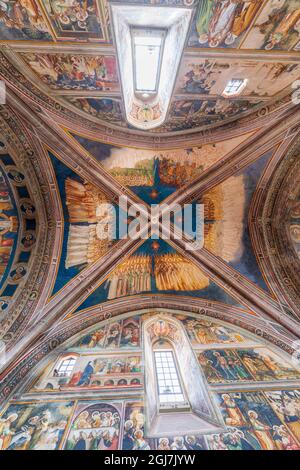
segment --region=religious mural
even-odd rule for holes
[[[118,78],[116,64],[116,57],[107,55],[88,55],[66,54],[42,53],[21,53],[22,57],[25,61],[44,83],[52,89],[59,90],[82,90],[115,91],[119,90]]]
[[[0,450],[57,450],[60,445],[70,417],[72,412],[74,401],[58,402],[30,403],[17,403],[11,404],[0,418]]]
[[[274,411],[286,425],[286,426],[290,431],[297,439],[300,443],[300,394],[299,390],[287,390],[283,391],[277,391],[267,392],[266,395],[267,396],[272,408]],[[289,436],[285,436],[286,438]],[[287,441],[288,446],[288,438]]]
[[[248,133],[229,140],[211,144],[205,144],[195,147],[184,149],[163,150],[157,151],[122,147],[120,148],[102,143],[93,141],[76,135],[73,136],[82,146],[92,154],[107,171],[123,185],[128,186],[139,194],[142,199],[146,197],[154,202],[158,197],[160,201],[169,194],[172,188],[179,188],[189,183],[204,171],[217,162],[228,153],[249,137],[252,133]],[[144,191],[142,187],[146,187]]]
[[[300,10],[298,0],[268,0],[261,12],[255,20],[251,29],[246,39],[243,44],[242,48],[251,49],[258,49],[271,50],[275,49],[282,50],[288,50],[297,44],[300,38]]]
[[[83,402],[78,405],[76,409],[75,416],[72,421],[71,429],[68,435],[67,442],[64,448],[68,450],[115,450],[119,448],[120,425],[120,405],[113,403],[112,404],[97,402]]]
[[[191,450],[300,450],[300,393],[297,387],[286,389],[282,386],[289,380],[300,383],[300,372],[295,370],[287,361],[262,342],[253,348],[242,346],[246,342],[259,343],[258,338],[252,339],[251,334],[215,319],[201,318],[196,314],[150,311],[144,314],[129,316],[119,321],[110,320],[105,326],[99,326],[70,346],[43,371],[42,376],[29,392],[31,397],[26,399],[26,389],[22,393],[22,400],[11,402],[0,418],[0,450],[51,450],[57,449],[80,450],[147,450],[154,449],[164,451]],[[150,437],[143,393],[147,393],[141,354],[145,345],[145,335],[141,335],[143,323],[159,314],[158,319],[167,314],[173,316],[183,327],[199,361],[198,369],[191,371],[194,382],[202,370],[208,383],[212,385],[219,383],[218,392],[210,391],[224,423],[222,431],[201,434],[176,431],[173,435]],[[183,349],[182,337],[172,323],[152,323],[145,334],[152,338],[165,338],[176,343],[176,355]],[[110,398],[81,398],[82,391],[101,389],[101,381],[116,379],[120,382],[129,377],[141,380],[137,389],[124,384],[111,383]],[[77,399],[49,401],[49,395],[54,392],[71,394]],[[257,390],[250,392],[238,388],[250,380],[257,381]],[[281,386],[265,391],[262,381],[272,380]],[[56,380],[61,382],[56,390],[48,386]],[[233,390],[222,390],[222,384],[232,385]],[[136,349],[130,352],[126,351],[129,343]],[[41,404],[33,399],[33,391],[39,401],[43,396]],[[210,349],[212,344],[216,344],[217,349]],[[101,393],[105,397],[105,386]],[[131,397],[125,394],[130,390]]]
[[[64,285],[84,268],[100,259],[104,255],[112,248],[114,241],[114,236],[115,216],[114,211],[106,195],[98,188],[79,177],[76,173],[66,166],[57,158],[53,154],[49,153],[57,178],[57,183],[61,198],[64,217],[64,235],[62,243],[62,249],[60,262],[54,287],[53,294],[60,290]]]
[[[198,451],[207,450],[206,444],[204,436],[186,435],[187,436],[164,437],[157,439],[156,450],[165,451]]]
[[[184,150],[156,151],[121,148],[75,136],[76,140],[86,148],[116,180],[133,191],[144,201],[149,204],[162,202],[178,188],[188,185],[242,142],[252,134],[248,133],[232,140],[214,144],[208,144]],[[188,293],[206,298],[210,297],[236,306],[236,301],[222,289],[218,288],[204,273],[172,248],[163,240],[148,240],[129,257],[115,268],[104,281],[80,306],[79,310],[103,301],[148,292]],[[259,271],[252,249],[248,227],[247,216],[252,195],[262,173],[273,153],[269,152],[253,165],[202,195],[200,201],[194,201],[204,205],[204,224],[205,248],[224,260],[263,289],[268,290],[267,286]],[[109,227],[114,215],[108,200],[105,195],[73,173],[67,173],[64,169],[65,177],[61,183],[62,188],[61,193],[66,202],[65,219],[70,224],[67,230],[67,241],[64,248],[59,275],[60,280],[64,269],[64,282],[84,267],[97,260],[111,249],[113,241],[98,239],[98,233]],[[109,204],[102,214],[98,208],[99,202]],[[59,175],[63,172],[57,170]]]
[[[189,46],[196,47],[224,48],[259,49],[270,50],[274,49],[287,50],[293,47],[299,40],[300,29],[299,21],[300,17],[299,2],[296,0],[265,0],[264,2],[256,0],[245,1],[247,0],[220,2],[216,0],[200,0],[198,8],[195,16],[189,40]]]
[[[77,391],[81,390],[116,389],[141,387],[143,383],[141,356],[127,356],[121,355],[108,357],[100,355],[92,355],[88,357],[84,356],[69,356],[77,360],[70,376],[59,369],[55,368],[33,387],[32,391],[37,392],[43,390]]]
[[[216,0],[200,0],[198,8],[193,22],[191,35],[189,39],[189,46],[198,47],[209,47],[213,48],[220,47],[238,47],[242,39],[249,28],[254,18],[260,7],[262,2],[255,0],[233,2],[235,1],[229,1],[221,3]]]
[[[205,247],[210,251],[223,259],[238,271],[264,290],[268,290],[267,279],[263,278],[260,271],[254,254],[250,237],[248,221],[251,201],[260,179],[273,155],[273,150],[264,155],[253,164],[249,166],[215,187],[202,196],[200,200],[204,205],[205,209],[205,218],[210,221],[205,238]]]
[[[42,10],[37,0],[1,0],[0,5],[0,36],[1,40],[38,40],[51,41],[52,37],[50,33],[50,29],[42,13]]]
[[[290,431],[286,424],[282,423],[277,415],[273,410],[265,394],[260,392],[250,393],[246,392],[235,392],[233,393],[225,393],[217,395],[217,399],[223,415],[226,425],[229,426],[229,432],[222,435],[216,435],[208,438],[210,449],[218,450],[300,450],[300,445],[295,436]]]
[[[278,62],[236,59],[228,59],[225,61],[221,59],[205,59],[195,56],[190,56],[183,59],[177,81],[176,90],[177,93],[196,94],[204,95],[201,99],[211,96],[218,99],[217,101],[225,104],[219,104],[218,108],[226,110],[226,104],[227,100],[220,99],[229,81],[233,78],[247,78],[247,83],[240,95],[240,100],[255,97],[272,97],[289,86],[300,77],[300,67],[297,63],[289,62]],[[193,104],[201,109],[197,103]]]
[[[108,8],[106,0],[89,0],[86,2],[79,2],[75,0],[68,1],[46,0],[42,0],[45,10],[55,32],[56,38],[60,40],[86,40],[107,41],[106,21],[108,18]]]
[[[154,447],[154,441],[151,439],[145,439],[144,433],[145,431],[145,422],[144,407],[143,402],[135,402],[133,403],[126,403],[125,413],[124,420],[124,427],[122,449],[125,450],[149,450]]]
[[[79,266],[92,263],[105,254],[112,245],[113,241],[114,211],[107,198],[99,189],[87,182],[82,183],[75,179],[67,178],[65,182],[66,204],[68,209],[70,226],[69,231],[66,264],[67,269],[75,266]],[[107,233],[106,239],[102,234]]]
[[[248,340],[240,333],[222,325],[216,325],[215,323],[205,320],[197,320],[190,317],[187,317],[182,320],[184,324],[190,340],[193,345],[197,345],[199,344],[204,345],[216,343],[222,344],[239,343],[243,343]]]
[[[295,251],[299,258],[300,258],[300,207],[299,196],[298,198],[292,205],[289,215],[289,225],[288,223],[289,235],[290,237]]]
[[[225,302],[230,305],[240,306],[231,295],[212,281],[191,261],[181,255],[164,240],[161,239],[157,240],[148,240],[128,258],[116,267],[103,283],[92,292],[74,312],[75,313],[98,304],[103,301],[141,294],[146,292],[157,293],[168,293],[174,295],[186,295]]]
[[[82,111],[86,113],[90,116],[121,126],[126,126],[123,115],[121,102],[117,100],[109,98],[100,98],[102,99],[94,98],[71,98],[71,97],[67,100]]]
[[[78,350],[91,349],[114,349],[119,348],[123,349],[130,348],[128,349],[140,347],[140,318],[138,316],[112,323],[104,327],[96,329],[82,338],[73,345],[72,349]]]
[[[168,6],[172,7],[179,6],[191,7],[196,4],[197,0],[114,0],[114,3],[122,3],[138,5],[138,4],[145,5],[155,5]]]
[[[200,100],[177,100],[172,103],[168,120],[164,124],[165,129],[174,131],[188,129],[199,126],[213,124],[220,121],[231,118],[242,113],[250,110],[262,102],[259,100],[252,100],[250,101],[246,99],[232,100],[221,98],[214,100],[208,100],[204,99]]]
[[[277,356],[266,349],[256,349],[235,349],[213,350],[208,350],[199,354],[198,359],[205,372],[206,377],[209,383],[221,383],[257,381],[292,380],[300,380],[300,372],[289,364],[281,360]]]

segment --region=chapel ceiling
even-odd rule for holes
[[[300,44],[300,12],[298,0],[239,1],[226,4],[209,0],[157,0],[117,0],[113,2],[95,0],[63,2],[55,0],[4,0],[0,5],[0,37],[5,57],[36,87],[35,95],[44,94],[57,102],[57,106],[62,106],[82,119],[105,124],[112,128],[131,129],[126,118],[111,16],[110,3],[121,4],[145,5],[150,8],[160,6],[167,8],[176,6],[190,8],[194,11],[165,123],[151,130],[152,134],[175,132],[206,128],[214,128],[242,117],[264,114],[266,106],[272,106],[292,91],[293,83],[300,78],[299,50]],[[157,110],[146,105],[132,109],[133,119],[142,122],[155,120]],[[239,95],[225,98],[222,94],[228,82],[233,79],[249,80]]]
[[[101,314],[121,313],[145,306],[154,307],[194,305],[197,312],[212,308],[237,318],[253,317],[257,321],[278,321],[291,332],[299,330],[298,257],[300,244],[299,231],[299,110],[290,99],[293,83],[300,78],[300,1],[240,1],[226,4],[210,0],[113,2],[120,3],[190,7],[195,9],[166,121],[161,127],[145,132],[132,129],[126,121],[108,3],[104,1],[70,2],[21,0],[8,2],[0,0],[1,74],[7,85],[7,104],[0,107],[1,138],[0,147],[0,206],[1,211],[0,304],[1,338],[13,349],[21,338],[31,341],[56,329],[60,323]],[[185,249],[185,240],[164,240],[162,227],[157,239],[141,238],[134,240],[118,237],[111,241],[99,239],[99,232],[110,216],[109,210],[101,212],[104,204],[122,214],[118,198],[125,195],[135,204],[204,204],[204,248],[191,253]],[[238,77],[249,79],[239,98],[225,99],[221,94],[228,81]],[[148,109],[140,110],[140,119],[150,119]]]

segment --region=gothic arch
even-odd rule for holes
[[[3,401],[8,399],[11,395],[16,393],[22,384],[22,389],[26,388],[28,382],[42,370],[69,345],[77,338],[84,333],[88,333],[96,325],[104,325],[113,320],[115,321],[147,311],[162,310],[193,314],[196,318],[209,318],[221,321],[242,329],[283,351],[287,355],[292,355],[295,351],[297,346],[295,342],[297,338],[292,336],[283,328],[279,331],[272,323],[254,316],[241,309],[223,304],[214,303],[182,297],[176,299],[172,296],[146,296],[109,302],[105,305],[97,306],[77,314],[58,325],[54,327],[32,347],[28,347],[20,358],[13,362],[1,377],[1,397]]]

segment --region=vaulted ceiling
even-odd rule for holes
[[[85,2],[63,2],[48,0],[4,1],[0,3],[0,74],[6,85],[6,100],[0,110],[1,212],[0,216],[1,236],[1,339],[5,342],[9,366],[3,375],[2,396],[9,396],[22,368],[43,348],[54,348],[60,343],[60,333],[94,322],[100,316],[136,310],[142,304],[149,308],[173,306],[226,315],[234,321],[257,322],[257,329],[270,328],[290,344],[299,336],[299,252],[300,246],[299,197],[300,108],[295,96],[300,75],[300,1],[279,0],[224,2],[207,0],[115,1],[110,3],[154,6],[191,8],[193,16],[166,120],[162,126],[148,131],[136,130],[126,122],[109,2],[93,0]],[[121,238],[109,243],[99,243],[96,232],[99,219],[99,202],[111,203],[118,210],[119,198],[125,194],[131,204],[181,204],[202,202],[205,208],[205,248],[193,251],[186,250],[186,240],[177,240],[174,226],[169,240],[163,240],[164,226],[160,224],[159,240]],[[248,79],[247,85],[237,98],[224,98],[222,94],[227,83],[234,78]],[[137,109],[137,119],[152,119],[152,109]],[[146,234],[150,219],[144,229]]]

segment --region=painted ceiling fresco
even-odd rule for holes
[[[0,105],[0,450],[295,450],[300,450],[300,367],[294,354],[300,334],[297,289],[300,253],[300,196],[299,192],[300,108],[288,96],[300,78],[300,0],[0,0],[0,75],[7,84],[6,103]],[[117,54],[111,7],[112,3],[152,9],[161,6],[166,17],[171,6],[193,8],[188,35],[173,86],[165,122],[157,129],[137,131],[125,118],[124,83]],[[146,105],[132,109],[136,120],[147,124],[159,110]],[[239,94],[227,98],[223,90],[231,80],[246,80]],[[192,250],[189,235],[196,235],[200,204],[203,239]],[[133,237],[131,232],[141,213],[148,213]],[[126,197],[133,214],[125,211],[121,197]],[[174,403],[170,398],[170,385],[176,388]],[[161,208],[158,216],[150,212],[154,205]],[[187,225],[184,211],[190,209]]]
[[[76,312],[89,308],[106,301],[119,299],[128,296],[138,295],[143,293],[162,294],[185,295],[203,299],[208,299],[236,306],[241,307],[234,299],[215,283],[208,278],[195,264],[184,256],[180,254],[164,240],[160,239],[156,240],[148,240],[128,258],[118,266],[96,290],[88,296],[86,300],[77,308]]]
[[[192,182],[197,177],[232,151],[245,140],[250,137],[252,133],[248,133],[229,140],[211,144],[205,144],[198,147],[166,151],[155,151],[131,148],[117,147],[102,143],[93,141],[77,135],[72,135],[88,152],[94,156],[101,165],[121,184],[128,187],[147,203],[159,203],[176,190]]]
[[[51,153],[49,153],[54,169],[60,194],[64,217],[64,234],[62,242],[61,257],[53,292],[55,293],[62,288],[66,283],[80,272],[83,268],[99,259],[112,248],[114,241],[101,239],[101,232],[103,228],[108,226],[112,218],[110,202],[103,192],[88,182],[84,180],[66,166],[56,157]]]
[[[189,149],[155,152],[154,151],[117,147],[74,135],[77,142],[81,144],[114,179],[129,189],[146,204],[160,204],[181,188],[188,187],[208,169],[230,153],[253,134],[249,133],[230,140]],[[241,307],[239,303],[227,292],[206,275],[187,258],[179,253],[165,240],[159,238],[147,240],[112,271],[98,287],[94,289],[75,311],[80,311],[106,301],[147,293],[156,293],[185,295],[211,300]],[[259,181],[274,153],[273,149],[260,157],[256,162],[210,190],[194,201],[204,205],[204,247],[253,282],[260,288],[268,292],[268,280],[263,278],[257,263],[250,238],[248,219],[251,201]],[[86,267],[114,248],[113,244],[117,241],[99,240],[99,229],[109,222],[112,216],[108,210],[103,214],[100,210],[101,204],[110,202],[102,192],[85,181],[61,162],[54,155],[50,154],[59,187],[64,214],[65,224],[61,258],[52,295],[56,294],[69,281]]]
[[[260,2],[256,1],[250,1],[228,2],[220,5],[217,0],[200,0],[198,10],[193,23],[192,32],[189,41],[189,45],[193,47],[206,47],[215,48],[219,47],[232,48],[273,50],[271,49],[289,50],[297,47],[298,42],[300,38],[299,23],[299,2],[296,0],[269,0]]]
[[[220,185],[215,187],[210,191],[203,195],[202,201],[210,212],[208,219],[212,222],[209,226],[210,231],[206,237],[205,246],[216,255],[221,257],[237,270],[248,277],[260,287],[264,289],[268,290],[266,282],[262,277],[253,252],[249,232],[249,215],[252,198],[260,178],[264,171],[274,152],[270,151],[256,162],[234,176],[228,179]]]
[[[261,108],[266,104],[278,100],[282,94],[290,92],[292,84],[300,78],[299,60],[300,32],[299,0],[256,0],[221,3],[216,0],[163,0],[159,1],[129,0],[114,3],[153,7],[161,6],[166,8],[177,6],[192,8],[194,13],[187,42],[166,120],[160,127],[153,129],[153,133],[187,131],[194,128],[221,124]],[[64,105],[88,119],[104,122],[114,126],[131,128],[125,118],[125,107],[120,84],[116,51],[113,35],[109,0],[91,0],[87,2],[47,0],[3,0],[0,5],[0,41],[7,42],[18,57],[20,69],[27,71],[26,76],[50,95],[55,91],[55,97]],[[224,97],[223,92],[228,82],[233,79],[248,79],[247,85],[238,97]],[[138,109],[135,118],[142,123],[153,119],[153,110],[146,104]],[[204,58],[199,56],[200,49],[206,53]],[[70,95],[71,91],[76,91],[76,95]],[[284,58],[282,52],[288,52]],[[238,57],[241,50],[243,55]]]

